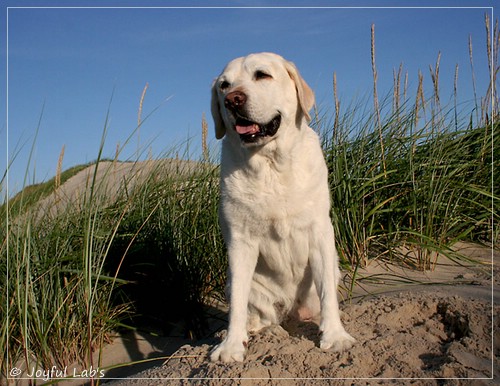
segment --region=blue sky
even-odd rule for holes
[[[465,103],[473,99],[468,40],[472,36],[477,93],[484,96],[488,85],[488,64],[486,54],[484,14],[492,14],[493,0],[459,1],[392,1],[349,2],[329,1],[218,1],[36,1],[5,1],[1,3],[2,20],[8,25],[1,30],[2,66],[1,92],[8,102],[0,107],[0,114],[5,123],[0,125],[0,173],[6,170],[7,162],[17,155],[9,170],[9,192],[16,192],[22,187],[25,171],[29,171],[28,183],[47,180],[55,174],[60,150],[65,145],[64,169],[96,159],[108,109],[109,125],[103,156],[114,157],[117,144],[123,145],[136,126],[139,102],[144,86],[149,85],[143,105],[143,118],[153,111],[140,130],[140,136],[134,135],[119,157],[123,160],[135,159],[139,147],[143,156],[158,157],[187,139],[192,138],[190,149],[194,156],[199,155],[202,113],[206,113],[212,139],[213,125],[210,115],[210,85],[230,59],[253,52],[268,51],[277,52],[295,63],[310,86],[315,90],[318,108],[333,112],[332,73],[336,73],[340,100],[345,106],[355,99],[371,95],[373,88],[370,55],[370,27],[375,24],[379,96],[391,93],[394,71],[402,62],[404,72],[408,72],[410,90],[416,90],[419,69],[424,74],[426,91],[432,88],[429,69],[441,51],[440,73],[441,95],[445,102],[452,98],[455,66],[459,66],[459,100]],[[27,160],[40,118],[39,132],[35,142],[32,164],[27,167]],[[286,8],[286,6],[316,6],[339,7],[348,5],[361,8]],[[120,7],[168,7],[177,5],[195,8],[124,8]],[[210,8],[216,6],[253,6],[262,8]],[[413,5],[424,8],[406,8]],[[115,8],[98,8],[106,5]]]

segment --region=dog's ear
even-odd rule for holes
[[[223,138],[226,132],[226,129],[222,117],[218,100],[217,89],[217,84],[216,80],[212,83],[211,96],[211,111],[215,127],[216,138],[219,139]]]
[[[304,80],[300,75],[295,65],[291,62],[286,61],[285,66],[289,75],[295,84],[298,98],[299,104],[304,115],[309,122],[311,119],[309,112],[314,105],[315,101],[314,93]]]

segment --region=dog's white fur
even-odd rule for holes
[[[330,215],[330,200],[326,166],[317,134],[308,126],[309,112],[314,103],[314,95],[293,64],[276,54],[261,53],[235,59],[229,63],[212,87],[212,110],[217,138],[223,138],[221,160],[221,202],[219,215],[222,231],[228,250],[229,268],[228,291],[230,298],[229,326],[226,338],[211,353],[211,361],[243,361],[245,354],[249,331],[257,331],[264,327],[280,323],[290,314],[306,319],[321,313],[320,329],[322,333],[320,347],[324,349],[343,350],[351,347],[354,340],[344,329],[341,323],[336,292],[340,274]],[[225,96],[234,91],[243,92],[247,98],[244,108],[245,118],[263,125],[269,122],[277,113],[281,114],[281,125],[274,136],[261,138],[255,142],[244,143],[235,129],[235,114],[225,106]]]

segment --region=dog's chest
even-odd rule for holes
[[[305,175],[291,171],[286,173],[280,172],[268,168],[262,170],[249,172],[245,170],[236,171],[222,179],[222,204],[226,215],[231,218],[240,217],[244,221],[250,223],[254,222],[260,230],[267,224],[278,236],[287,233],[288,224],[292,221],[297,221],[296,217],[307,217],[307,213],[314,205],[317,187],[312,186]]]

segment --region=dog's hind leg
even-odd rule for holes
[[[313,281],[311,268],[309,265],[306,269],[303,280],[299,284],[293,308],[290,314],[291,317],[300,321],[312,321],[318,319],[320,312],[320,304],[317,291]]]

